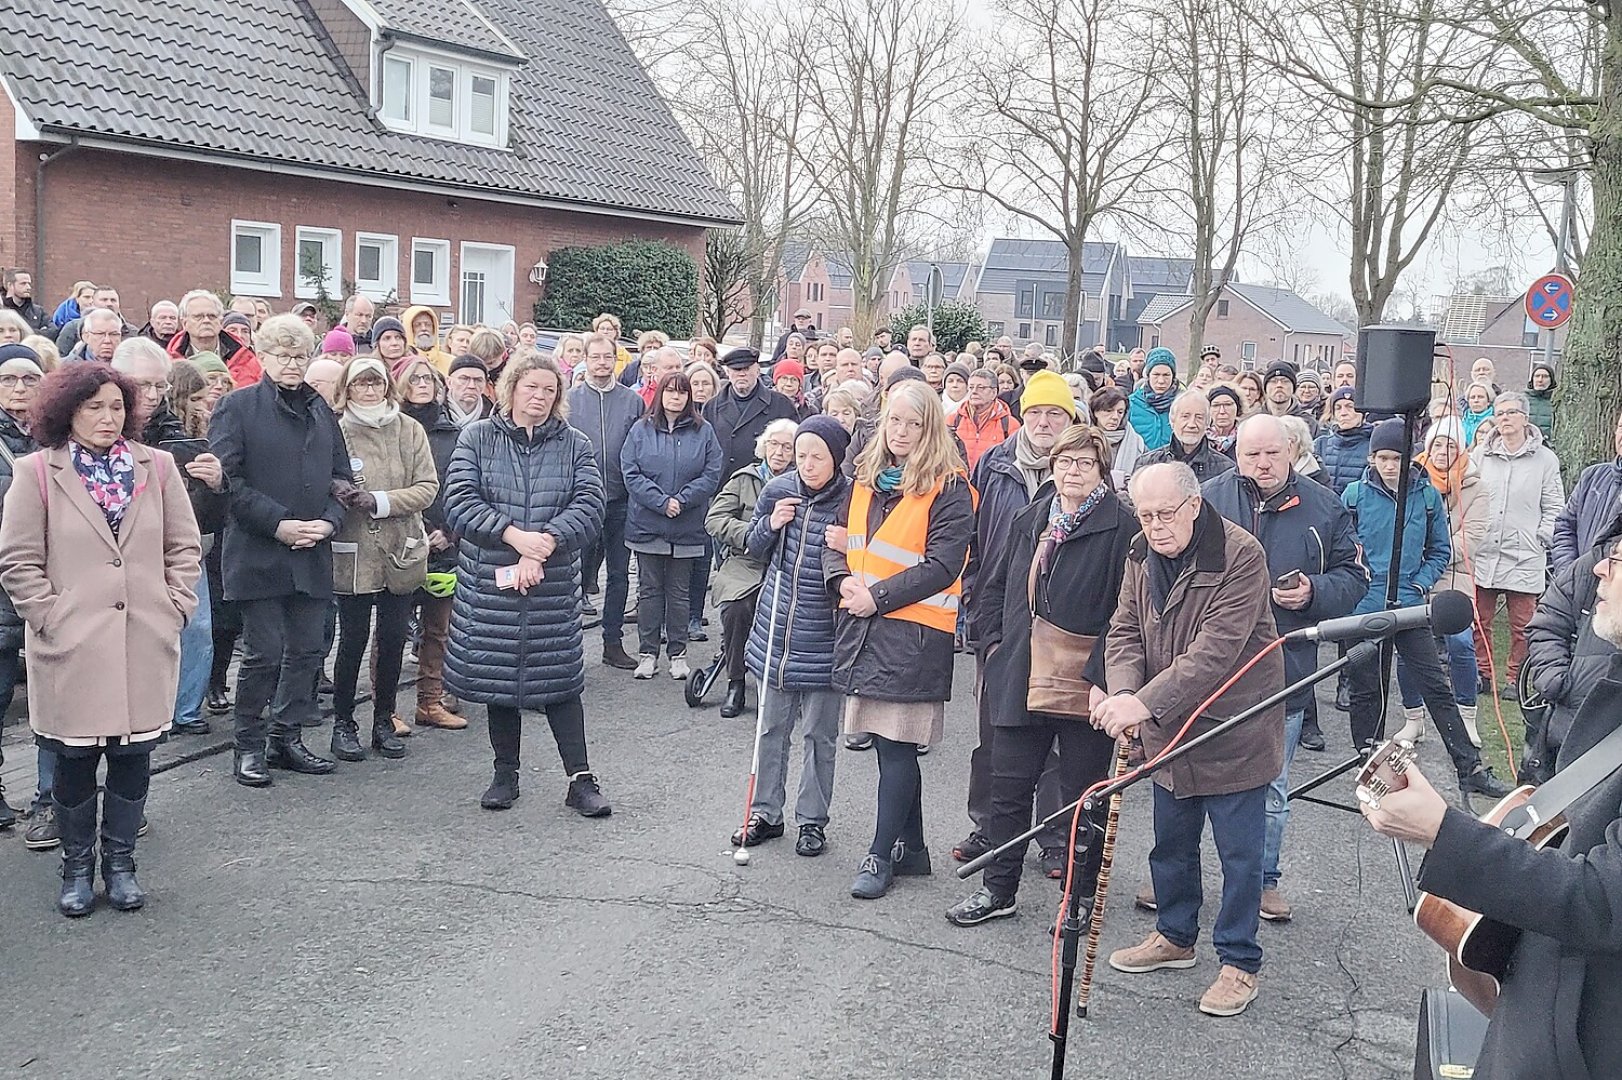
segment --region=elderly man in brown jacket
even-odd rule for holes
[[[1131,494],[1144,532],[1131,546],[1117,610],[1110,624],[1102,664],[1094,652],[1093,675],[1101,665],[1104,690],[1095,690],[1092,722],[1117,738],[1139,737],[1150,759],[1169,747],[1198,705],[1276,639],[1266,556],[1258,541],[1202,503],[1198,478],[1185,463],[1164,463],[1141,469],[1132,477]],[[1201,832],[1209,819],[1223,872],[1222,902],[1212,934],[1222,971],[1198,1003],[1201,1012],[1218,1016],[1238,1015],[1254,1000],[1262,953],[1257,937],[1264,854],[1266,789],[1282,768],[1284,707],[1280,704],[1157,773],[1154,779],[1154,845],[1149,862],[1158,909],[1157,929],[1141,945],[1113,952],[1108,961],[1117,970],[1133,973],[1194,966],[1201,901]],[[1195,721],[1183,741],[1196,737],[1283,688],[1283,651],[1275,649],[1263,656]]]

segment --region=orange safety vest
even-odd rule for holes
[[[846,560],[852,574],[869,587],[924,562],[930,507],[945,485],[939,484],[925,496],[906,495],[870,538],[867,533],[872,491],[865,484],[855,484],[848,515]],[[906,620],[950,634],[955,632],[962,591],[961,574],[946,589],[922,600],[888,613],[884,617]]]

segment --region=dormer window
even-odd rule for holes
[[[506,148],[510,73],[457,57],[395,46],[382,54],[379,113],[385,124],[393,130],[424,136],[499,148]]]

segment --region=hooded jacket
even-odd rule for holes
[[[1448,516],[1441,497],[1422,468],[1411,471],[1399,565],[1398,606],[1414,606],[1422,603],[1447,570],[1452,556]],[[1365,614],[1386,608],[1387,576],[1391,563],[1396,515],[1396,497],[1370,465],[1366,468],[1364,477],[1348,486],[1341,500],[1352,513],[1370,579],[1366,593],[1353,614]]]
[[[1528,425],[1525,442],[1514,452],[1505,446],[1502,434],[1495,431],[1473,455],[1494,508],[1489,530],[1479,552],[1473,553],[1474,578],[1477,586],[1539,595],[1544,591],[1548,549],[1552,546],[1555,524],[1566,499],[1557,456],[1545,446],[1541,430]]]
[[[1613,461],[1602,462],[1589,466],[1582,471],[1570,497],[1556,519],[1553,532],[1552,553],[1556,573],[1574,563],[1607,529],[1622,510],[1622,456]]]
[[[1172,437],[1169,415],[1170,402],[1164,412],[1157,410],[1148,402],[1149,384],[1146,378],[1129,396],[1128,421],[1141,438],[1147,450],[1152,451],[1165,447]]]
[[[837,597],[824,582],[823,557],[827,527],[842,524],[851,482],[839,471],[820,491],[808,492],[796,471],[792,470],[766,483],[749,522],[746,545],[749,556],[767,561],[747,646],[747,666],[761,684],[789,692],[829,690],[833,683]],[[772,530],[769,518],[780,500],[789,497],[801,499],[794,518],[779,530]],[[772,670],[765,670],[769,651]]]
[[[1599,585],[1594,569],[1602,555],[1597,547],[1589,547],[1573,564],[1558,572],[1539,602],[1526,630],[1528,653],[1525,665],[1528,682],[1553,709],[1541,739],[1529,738],[1528,755],[1553,763],[1549,752],[1565,743],[1579,707],[1605,676],[1619,649],[1594,632],[1592,617]]]
[[[217,352],[226,364],[236,389],[241,389],[258,383],[263,373],[262,368],[251,348],[228,331],[221,330]],[[167,351],[172,358],[185,359],[193,354],[189,333],[183,330],[168,341]]]
[[[1021,424],[1013,415],[1007,404],[994,398],[984,417],[973,416],[973,408],[965,402],[948,420],[948,426],[957,436],[963,445],[968,466],[972,470],[986,453],[1005,442],[1020,429]]]
[[[1005,560],[1011,536],[1011,524],[1015,515],[1033,500],[1016,460],[1017,434],[984,455],[971,475],[971,483],[979,497],[969,564],[964,577],[967,598],[969,640],[978,647],[985,638],[986,620],[996,618],[994,607],[982,603],[978,593],[978,580],[987,569]],[[1051,477],[1039,485],[1034,497],[1039,498],[1053,490]]]
[[[1321,432],[1313,442],[1313,453],[1322,467],[1321,480],[1339,496],[1343,494],[1347,486],[1362,476],[1369,463],[1369,447],[1374,425],[1366,422],[1355,428],[1349,429],[1332,428]]]
[[[1528,420],[1543,433],[1546,442],[1552,441],[1555,427],[1556,416],[1552,399],[1557,386],[1557,376],[1553,366],[1541,361],[1532,363],[1525,393],[1528,403]],[[1550,379],[1550,386],[1544,390],[1537,390],[1532,387],[1533,376],[1540,370],[1546,371]]]
[[[400,319],[405,331],[409,351],[430,361],[442,376],[448,376],[453,357],[440,347],[440,326],[438,316],[434,309],[423,305],[414,305],[405,309]],[[426,347],[419,345],[413,333],[413,320],[419,315],[426,315],[433,321],[432,342]]]

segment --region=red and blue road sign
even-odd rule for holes
[[[1538,278],[1530,287],[1525,298],[1525,311],[1534,324],[1542,328],[1551,329],[1561,326],[1571,317],[1573,304],[1574,286],[1570,278],[1558,273],[1551,273]]]

